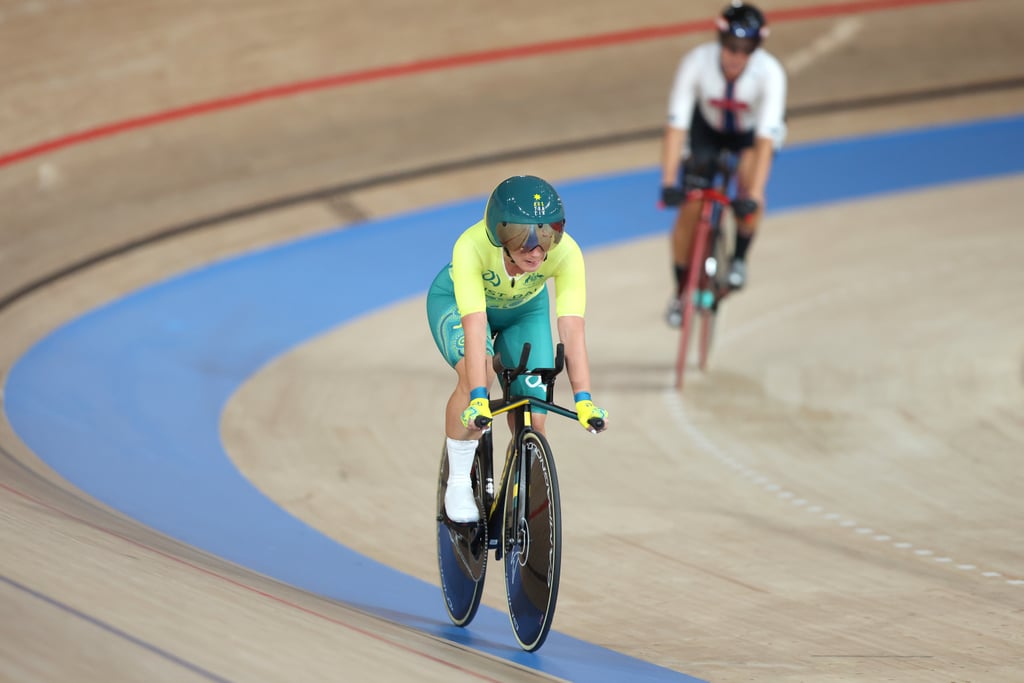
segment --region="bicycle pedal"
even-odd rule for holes
[[[481,517],[475,520],[465,521],[460,521],[452,519],[444,510],[437,514],[437,520],[443,523],[452,530],[461,533],[465,533],[483,528],[486,522]]]

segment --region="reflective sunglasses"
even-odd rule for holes
[[[723,49],[729,52],[736,54],[750,55],[757,49],[757,45],[754,40],[741,38],[729,35],[721,36],[720,42]]]
[[[539,245],[546,253],[553,246],[558,244],[562,237],[565,220],[549,223],[530,224],[510,223],[498,223],[496,231],[500,242],[510,251],[524,250],[531,251]]]

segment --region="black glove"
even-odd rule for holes
[[[663,186],[661,189],[661,202],[666,207],[677,207],[683,203],[685,196],[681,188],[674,186]]]

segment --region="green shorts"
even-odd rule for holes
[[[554,362],[549,300],[547,291],[543,290],[539,294],[518,307],[507,309],[487,309],[488,356],[494,356],[496,352],[505,366],[518,365],[524,342],[532,344],[527,368],[550,368]],[[427,314],[435,344],[449,365],[453,367],[464,357],[465,337],[447,265],[433,281],[426,298]],[[519,377],[512,385],[512,395],[529,396],[545,400],[547,396],[547,388],[537,376]],[[537,412],[547,412],[541,408],[533,408]]]

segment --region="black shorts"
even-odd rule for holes
[[[717,131],[708,124],[702,114],[699,106],[695,105],[689,132],[689,141],[691,152],[695,154],[699,151],[716,157],[724,148],[737,153],[743,149],[754,146],[754,131],[750,130],[745,132],[725,133]]]
[[[680,177],[682,181],[688,162],[690,173],[701,176],[710,184],[715,173],[715,163],[723,149],[737,153],[754,145],[754,130],[735,133],[724,133],[716,130],[709,125],[701,113],[699,106],[695,106],[688,135],[688,139],[690,153],[688,158],[682,161],[680,167]]]

